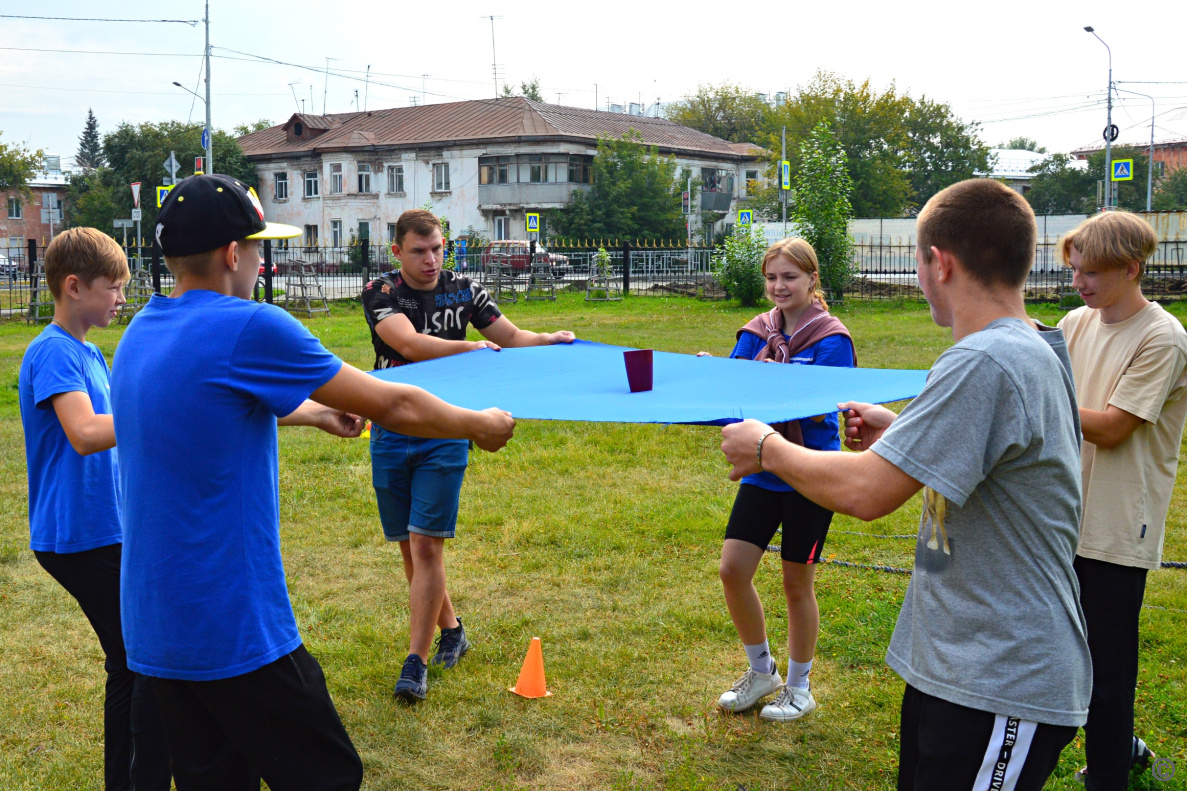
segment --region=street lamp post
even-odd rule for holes
[[[1125,92],[1145,97],[1151,100],[1151,116],[1150,143],[1148,167],[1146,212],[1152,211],[1152,177],[1154,161],[1155,141],[1154,143],[1155,123],[1155,100],[1152,96],[1139,92],[1118,88],[1118,92]]]
[[[212,135],[209,131],[209,126],[207,126],[207,136],[206,145],[204,153],[205,157],[204,167],[206,173],[213,173],[213,169],[211,157]],[[173,85],[180,88],[201,100],[207,105],[207,114],[209,118],[209,104],[205,98],[174,80]]]
[[[1112,83],[1111,49],[1095,32],[1093,26],[1085,26],[1084,30],[1092,35],[1105,46],[1108,53],[1109,63],[1107,101],[1107,123],[1104,135],[1106,146],[1106,189],[1105,210],[1111,209],[1113,204],[1113,193],[1111,149],[1113,126],[1111,115],[1112,107]]]

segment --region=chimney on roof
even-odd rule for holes
[[[642,104],[635,102],[631,102],[633,103],[629,103],[629,115],[636,116],[642,116]]]

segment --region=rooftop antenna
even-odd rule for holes
[[[359,93],[357,89],[354,89],[354,103],[356,108],[356,112],[360,110],[359,101]]]
[[[294,86],[299,83],[299,81],[295,81],[288,84],[292,93],[294,100],[295,104],[299,107],[299,103],[296,96]]]
[[[369,75],[370,65],[368,64],[366,68],[366,80],[365,84],[364,97],[363,109],[365,112],[368,105],[369,81]]]
[[[488,15],[481,18],[487,18],[491,21],[492,41],[492,71],[494,80],[495,98],[499,97],[498,74],[498,70],[495,43],[495,32],[494,21],[503,17],[495,15]]]
[[[421,103],[424,104],[426,103],[425,94],[425,83],[427,79],[428,74],[422,74],[422,88]]]
[[[309,106],[311,114],[316,112],[314,98],[314,87],[311,82],[309,85],[310,93]],[[304,99],[301,100],[304,102]]]
[[[595,88],[595,97],[594,110],[596,111],[598,108],[598,86],[595,82],[594,86]]]
[[[326,56],[326,64],[323,94],[323,115],[326,115],[326,97],[328,90],[328,67],[331,60],[337,61],[337,59]]]

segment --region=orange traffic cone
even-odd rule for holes
[[[545,674],[540,637],[533,637],[516,685],[509,691],[526,698],[536,698],[553,695],[546,688]]]

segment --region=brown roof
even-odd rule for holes
[[[735,144],[663,119],[546,104],[519,97],[458,102],[323,116],[295,114],[284,124],[243,136],[239,141],[248,158],[344,150],[362,147],[402,147],[473,142],[556,140],[594,141],[600,136],[618,137],[633,129],[639,131],[645,144],[657,146],[661,151],[733,159],[755,158],[758,151],[741,150]],[[298,139],[291,132],[294,123],[302,122],[308,131]]]

